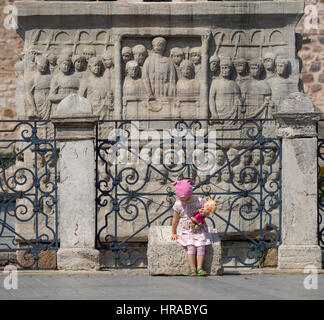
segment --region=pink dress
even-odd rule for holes
[[[177,234],[179,237],[177,241],[183,246],[193,245],[197,247],[200,246],[205,246],[211,243],[209,235],[208,230],[207,224],[205,223],[197,228],[191,227],[189,225],[191,221],[191,217],[196,214],[197,210],[203,206],[205,200],[199,197],[194,196],[194,200],[192,204],[183,204],[180,200],[176,200],[175,205],[174,203],[173,209],[178,212],[180,216],[179,223],[177,229]]]

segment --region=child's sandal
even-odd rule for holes
[[[193,268],[189,271],[188,276],[196,276],[197,275],[197,271],[196,268]]]
[[[207,272],[201,268],[197,269],[197,276],[207,276]]]

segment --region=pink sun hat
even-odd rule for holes
[[[192,195],[193,192],[192,187],[193,183],[194,185],[194,181],[190,179],[186,179],[177,181],[171,183],[174,187],[175,185],[175,192],[178,198],[188,197]]]

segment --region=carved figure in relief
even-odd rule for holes
[[[132,52],[134,60],[137,62],[140,67],[142,67],[143,66],[146,59],[148,55],[147,49],[146,49],[144,45],[140,44],[138,44],[132,48]]]
[[[50,90],[51,76],[48,71],[48,66],[49,64],[48,59],[42,56],[38,56],[35,60],[36,64],[36,69],[30,76],[25,83],[25,90],[27,103],[26,114],[27,117],[36,117],[40,119],[45,120],[49,119],[51,108],[50,102],[48,99],[49,92]]]
[[[178,47],[175,47],[171,49],[170,53],[170,57],[173,63],[176,70],[177,75],[177,79],[179,79],[181,78],[180,65],[182,61],[183,61],[185,57],[183,49]]]
[[[123,90],[123,98],[124,104],[129,100],[137,100],[144,99],[145,95],[145,92],[143,80],[139,77],[141,72],[140,67],[137,61],[133,60],[130,61],[126,63],[126,76],[124,81]]]
[[[220,77],[213,80],[210,88],[209,103],[210,112],[213,119],[232,119],[237,118],[241,106],[240,95],[240,89],[236,82],[231,79],[233,72],[233,66],[232,61],[230,57],[220,57]]]
[[[195,78],[195,67],[193,63],[189,60],[183,60],[180,65],[181,78],[178,80],[177,85],[177,97],[199,97],[200,91],[200,83]]]
[[[160,37],[155,37],[152,42],[152,53],[146,60],[143,67],[143,71],[142,75],[144,82],[147,94],[150,99],[166,97],[170,97],[175,95],[176,71],[174,66],[170,58],[163,56],[166,46],[167,42],[164,38]]]
[[[275,61],[275,69],[276,71],[275,76],[267,80],[271,88],[272,94],[272,99],[275,104],[275,108],[277,109],[281,101],[287,97],[291,93],[297,91],[297,83],[289,78],[290,68],[290,61],[286,58],[278,56]]]
[[[103,77],[107,79],[108,83],[110,85],[110,89],[113,93],[114,89],[114,80],[115,82],[114,75],[114,59],[112,53],[105,51],[102,57],[102,60],[104,68]]]
[[[245,81],[240,85],[243,107],[241,117],[246,118],[266,118],[271,117],[274,110],[274,104],[271,100],[271,89],[267,81],[261,79],[261,75],[263,71],[263,66],[261,60],[257,59],[253,59],[249,61],[249,66],[251,77],[249,80]]]
[[[56,108],[59,103],[67,96],[74,93],[77,93],[79,88],[79,78],[71,75],[72,66],[72,62],[70,56],[60,56],[58,60],[58,70],[53,76],[50,87],[50,91],[49,98],[52,103],[51,113],[52,115],[56,113]]]
[[[24,53],[24,59],[23,57],[24,65],[24,75],[26,76],[31,72],[35,70],[35,58],[40,55],[41,55],[41,52],[38,50],[34,48],[28,48]]]
[[[201,75],[202,70],[201,65],[201,48],[199,47],[193,47],[195,48],[191,48],[189,54],[189,59],[194,63],[195,69],[195,78],[198,79],[202,79],[202,73]]]
[[[240,164],[240,157],[238,157],[239,152],[237,152],[239,151],[233,148],[230,148],[227,153],[228,158],[230,163],[231,168],[232,167],[236,166]]]
[[[126,65],[126,63],[134,59],[132,49],[129,47],[123,47],[122,50],[122,59],[124,64]]]
[[[264,57],[263,60],[264,68],[265,66],[266,80],[267,80],[273,77],[274,76],[275,66],[275,62],[276,56],[275,54],[271,52],[267,52]]]
[[[51,74],[54,74],[56,72],[57,68],[57,58],[58,58],[56,54],[49,52],[51,53],[49,53],[45,55],[49,62],[49,70]]]
[[[86,70],[87,62],[85,57],[80,55],[75,55],[73,56],[72,57],[72,61],[74,66],[75,76],[76,76],[81,79],[84,75],[84,71]]]
[[[106,78],[103,77],[103,64],[101,58],[97,57],[92,57],[88,63],[89,72],[89,76],[81,81],[79,92],[79,96],[80,95],[88,99],[92,106],[93,110],[93,114],[98,115],[100,120],[106,120],[110,118],[110,115],[113,111],[113,93],[108,82]]]
[[[211,73],[212,75],[212,79],[213,79],[219,76],[220,68],[220,59],[218,55],[213,55],[209,60],[209,64]]]
[[[237,75],[236,81],[240,87],[241,89],[241,85],[245,82],[244,81],[249,79],[248,64],[247,60],[241,57],[242,58],[239,58],[235,59],[234,64]]]
[[[85,57],[86,61],[89,62],[89,61],[92,57],[96,57],[96,51],[94,47],[92,46],[86,46],[83,50],[81,55]]]

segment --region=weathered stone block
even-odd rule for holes
[[[150,228],[149,232],[147,256],[148,262],[148,268],[150,275],[187,275],[190,268],[188,261],[186,249],[176,242],[171,240],[172,227],[167,226],[155,226]],[[212,244],[206,247],[206,252],[204,264],[205,269],[209,275],[221,275],[223,271],[222,262],[222,254],[221,243],[215,229],[210,232]]]
[[[99,251],[95,249],[85,248],[66,248],[64,249],[59,249],[57,253],[58,269],[65,270],[99,270],[100,265],[99,264]]]

